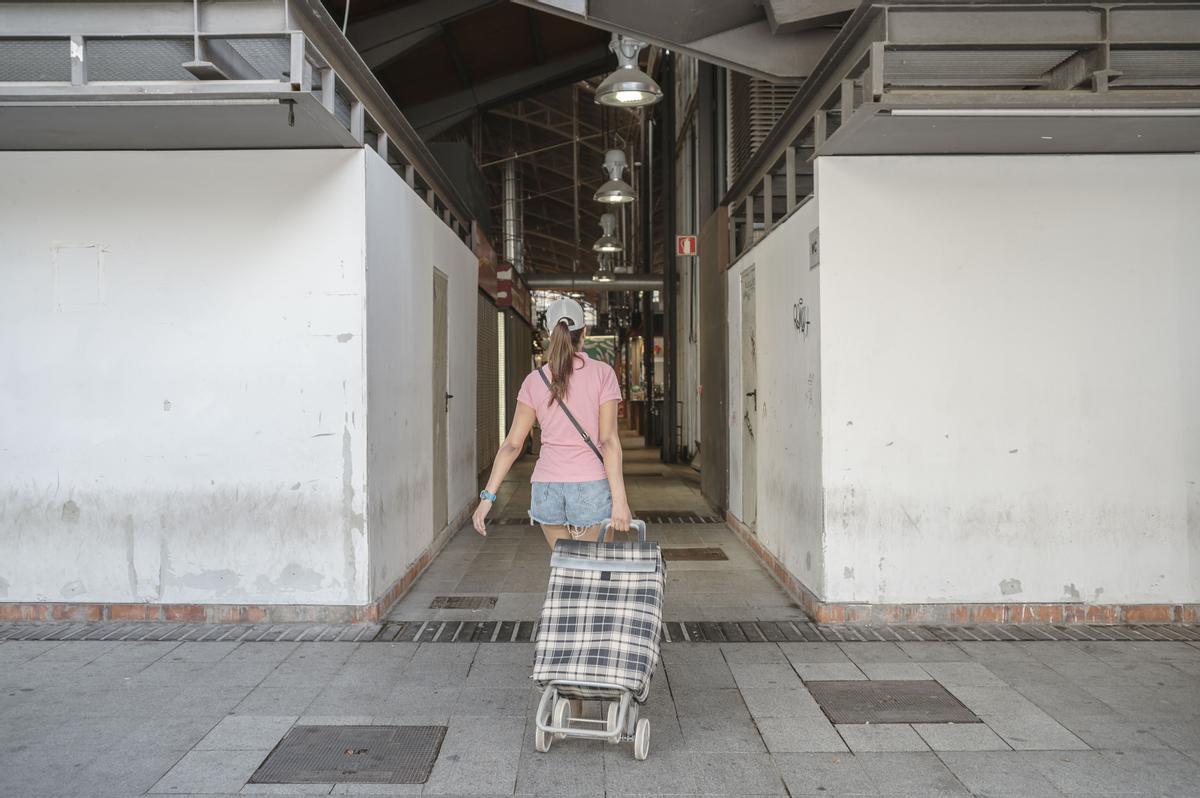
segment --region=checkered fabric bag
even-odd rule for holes
[[[537,629],[533,678],[543,688],[552,680],[564,679],[610,683],[629,689],[640,704],[648,698],[650,681],[659,659],[665,574],[665,565],[657,542],[597,543],[578,541],[559,541],[555,548],[547,594]],[[561,686],[558,693],[571,698],[614,698],[613,690]],[[624,567],[641,567],[644,571],[620,570]],[[576,567],[563,564],[573,560]]]

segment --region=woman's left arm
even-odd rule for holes
[[[518,400],[512,424],[507,436],[498,449],[486,487],[487,492],[494,494],[498,492],[500,487],[512,466],[522,453],[525,441],[531,430],[536,417],[534,409]],[[481,499],[473,515],[473,526],[479,534],[486,535],[486,519],[493,503],[486,499]]]
[[[600,433],[600,446],[612,497],[612,526],[618,531],[629,531],[631,516],[623,479],[623,455],[617,421],[618,400],[608,400],[600,405],[599,419]]]

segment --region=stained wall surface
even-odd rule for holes
[[[1200,599],[1200,272],[1200,156],[895,157],[821,158],[818,163],[821,251],[821,349],[826,598],[833,601],[902,602],[1194,602]]]
[[[0,601],[360,604],[368,599],[367,533],[364,519],[367,451],[364,337],[364,193],[363,151],[0,152],[0,425]]]

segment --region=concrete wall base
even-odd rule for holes
[[[194,604],[67,602],[0,602],[0,621],[69,621],[73,622],[108,621],[235,624],[314,623],[342,624],[379,622],[388,611],[412,586],[463,524],[469,519],[474,506],[473,500],[458,513],[402,575],[374,600],[364,605],[246,604]]]
[[[725,512],[727,522],[786,591],[815,622],[880,625],[922,623],[968,625],[993,624],[1091,624],[1200,623],[1200,604],[1094,604],[1078,602],[1032,603],[964,603],[886,604],[825,602],[783,566],[777,558],[761,544],[756,534],[731,513]]]

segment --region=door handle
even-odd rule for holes
[[[748,397],[755,397],[756,399],[757,392],[755,389],[754,391],[748,392],[745,395]]]
[[[449,401],[454,398],[454,395],[447,392],[445,395],[445,411],[448,412],[449,406]]]

